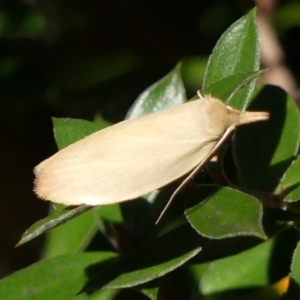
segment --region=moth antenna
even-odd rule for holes
[[[155,223],[156,224],[158,224],[176,196],[179,192],[188,182],[202,167],[216,152],[224,142],[236,128],[237,127],[233,125],[229,127],[228,127],[222,137],[215,146],[210,153],[206,156],[204,160],[196,166],[196,167],[175,190],[164,208]]]
[[[201,99],[205,98],[204,92],[201,90],[197,90],[197,94],[200,99]]]

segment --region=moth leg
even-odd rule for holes
[[[158,218],[155,223],[155,224],[159,224],[158,223],[161,219],[172,202],[173,200],[180,191],[196,173],[202,168],[204,164],[212,158],[216,153],[216,152],[227,138],[231,135],[231,133],[235,131],[236,127],[236,126],[231,125],[233,126],[228,127],[221,139],[220,139],[212,150],[195,168],[183,181],[177,188],[173,193],[168,202],[160,214]]]

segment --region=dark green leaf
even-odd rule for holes
[[[271,300],[283,300],[282,296],[285,292],[283,290],[285,283],[286,278],[285,278],[280,281],[274,284],[271,284],[266,286],[262,288],[256,289],[254,292],[252,291],[241,299],[242,300],[254,300],[252,299],[261,300],[266,300],[264,299]]]
[[[240,73],[256,72],[259,68],[260,57],[259,52],[259,42],[258,33],[256,25],[256,11],[254,8],[252,11],[229,27],[221,37],[219,40],[210,57],[206,71],[203,87],[204,91],[210,86],[227,77]],[[254,80],[245,87],[230,100],[230,105],[238,109],[246,107],[254,88],[255,80]]]
[[[160,237],[151,243],[146,245],[129,255],[122,258],[112,266],[104,270],[89,283],[86,288],[88,290],[93,290],[101,288],[122,288],[135,286],[152,280],[172,271],[182,265],[197,254],[201,249],[200,244],[201,238],[186,224]]]
[[[193,203],[189,204],[189,208],[185,212],[188,220],[191,224],[193,228],[203,236],[215,239],[237,236],[243,235],[256,236],[262,238],[266,238],[261,224],[262,214],[262,207],[259,201],[252,197],[239,191],[224,187],[213,185],[204,185],[199,188],[199,196],[194,195]]]
[[[27,242],[49,230],[70,220],[74,218],[92,208],[92,207],[84,205],[83,205],[73,209],[66,209],[60,210],[49,216],[43,219],[38,221],[29,227],[26,231],[22,236],[20,241],[18,242],[17,246],[19,246]]]
[[[278,185],[281,178],[290,164],[295,158],[299,147],[300,133],[300,121],[298,108],[293,100],[280,88],[273,86],[265,86],[251,103],[249,107],[249,110],[270,112],[270,120],[241,127],[237,131],[234,141],[234,155],[240,180],[247,188],[259,190],[266,192],[273,192]]]
[[[285,230],[280,234],[250,249],[237,254],[233,255],[211,262],[209,266],[204,273],[200,282],[200,289],[205,296],[213,296],[213,299],[243,299],[238,297],[236,293],[241,292],[248,293],[252,290],[264,287],[269,284],[275,283],[289,273],[290,256],[294,249],[297,237],[293,230]],[[222,296],[222,293],[227,294],[227,298]]]
[[[117,299],[117,296],[120,291],[116,289],[117,290],[100,290],[95,293],[92,295],[88,295],[78,296],[78,300],[98,300],[110,300]],[[77,298],[75,299],[77,300]]]
[[[136,100],[130,109],[127,114],[126,119],[131,119],[146,115],[147,114],[159,111],[186,102],[185,90],[182,82],[181,75],[181,64],[178,64],[174,70],[145,90]]]
[[[115,253],[107,252],[96,252],[94,253],[80,253],[67,255],[41,261],[11,275],[0,281],[0,299],[7,299],[11,300],[18,299],[26,299],[30,300],[39,299],[48,300],[81,299],[76,297],[87,280],[94,275],[101,265],[103,266],[116,257]],[[112,299],[108,293],[103,299]]]
[[[165,295],[167,299],[174,299],[178,300],[185,299],[191,300],[192,299],[196,300],[197,299],[204,299],[199,290],[199,283],[201,279],[202,275],[206,268],[204,264],[198,265],[200,264],[195,265],[192,259],[190,262],[183,266],[169,273],[160,280],[158,281],[161,287],[159,295],[162,299]],[[198,256],[201,256],[202,251]]]
[[[92,295],[81,295],[76,298],[76,300],[113,300],[117,299],[118,295],[120,291],[116,289],[109,289],[111,290],[105,289],[107,290],[100,290],[95,293]]]

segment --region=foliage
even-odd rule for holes
[[[42,260],[0,281],[0,299],[113,299],[126,288],[131,288],[152,299],[279,299],[286,291],[291,300],[299,295],[300,267],[299,263],[298,226],[299,175],[300,167],[298,154],[300,118],[295,102],[282,90],[273,86],[262,87],[255,85],[259,71],[259,43],[254,10],[235,23],[223,34],[213,51],[207,65],[204,78],[203,91],[219,98],[237,109],[262,110],[271,112],[271,121],[240,128],[233,138],[230,146],[221,152],[222,162],[210,162],[207,169],[202,172],[187,189],[180,194],[160,224],[154,225],[155,220],[170,195],[169,189],[163,189],[136,201],[93,208],[81,207],[73,209],[57,207],[54,213],[30,227],[21,238],[20,245],[54,227],[47,235],[47,240]],[[142,115],[184,102],[186,98],[180,73],[181,69],[180,63],[168,74],[141,94],[128,112],[128,118]],[[61,148],[109,124],[98,119],[95,123],[73,119],[54,119],[54,125],[56,142]]]

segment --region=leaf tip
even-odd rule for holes
[[[16,243],[18,244],[15,244],[14,248],[16,248],[22,245],[23,245],[22,238],[21,240]]]

